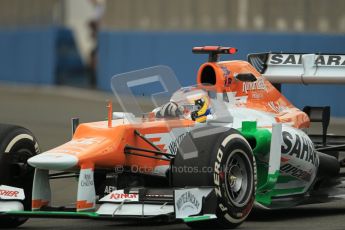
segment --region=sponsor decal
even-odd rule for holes
[[[223,152],[220,148],[217,153],[217,155],[214,167],[214,184],[216,185],[215,190],[216,193],[218,197],[222,197],[221,191],[220,188],[220,173],[222,172],[221,167],[221,161],[223,156]]]
[[[311,173],[304,170],[303,170],[291,165],[291,164],[288,163],[284,165],[280,168],[281,171],[299,179],[301,179],[305,181],[310,181],[312,176]]]
[[[13,197],[17,197],[19,193],[19,191],[14,191],[10,190],[0,189],[0,196]]]
[[[84,174],[83,179],[81,181],[81,187],[85,187],[94,186],[94,184],[93,179],[91,174]]]
[[[313,164],[315,166],[319,165],[318,164],[317,158],[312,141],[307,137],[300,135],[296,133],[294,134],[283,130],[282,135],[283,137],[282,154],[287,155],[289,155],[300,159]]]
[[[194,195],[194,194],[189,191],[188,191],[184,193],[177,199],[176,206],[179,211],[188,208],[194,209],[198,210],[200,206],[200,203]]]
[[[254,92],[251,94],[251,97],[254,99],[262,99],[264,96],[262,93]]]
[[[301,65],[302,63],[302,54],[271,54],[269,57],[268,64],[273,65]],[[320,66],[345,66],[345,55],[316,55],[315,65]]]
[[[269,103],[268,101],[268,106],[274,111],[278,113],[282,112],[288,109],[288,107],[282,105],[278,102],[270,101]]]
[[[224,86],[227,87],[231,85],[232,79],[231,77],[228,77],[224,79]]]
[[[178,189],[174,190],[174,200],[175,216],[177,219],[182,218],[184,218],[200,214],[202,210],[203,201],[203,197],[207,197],[207,195],[211,193],[213,189],[211,187],[207,188],[200,188],[182,189]]]
[[[263,78],[258,78],[256,81],[252,82],[243,82],[243,87],[242,91],[243,93],[247,93],[249,91],[262,90],[267,91],[267,86],[266,88],[265,82]]]
[[[0,185],[0,200],[23,200],[25,199],[25,195],[23,189],[9,186],[4,185]]]
[[[104,193],[105,194],[109,194],[117,189],[116,188],[115,186],[105,186]]]
[[[221,68],[223,72],[224,82],[224,86],[229,86],[231,84],[232,80],[231,76],[230,78],[231,71],[225,66],[220,66],[220,68]]]
[[[112,192],[99,200],[102,202],[138,202],[139,200],[139,194],[137,193],[125,193],[124,190],[116,190]]]
[[[171,142],[170,143],[168,147],[170,151],[170,153],[176,155],[177,153],[178,147],[183,139],[186,135],[186,133],[182,133],[184,134],[179,135],[176,139]]]
[[[139,195],[137,194],[132,194],[124,193],[112,192],[110,196],[110,200],[118,201],[122,201],[126,200],[131,201],[138,201]]]

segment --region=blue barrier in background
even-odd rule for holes
[[[196,75],[199,65],[207,60],[207,55],[195,55],[191,53],[192,46],[213,45],[234,46],[240,51],[231,57],[222,58],[245,59],[248,53],[273,51],[292,52],[316,52],[345,53],[345,35],[292,34],[228,32],[224,33],[180,32],[109,32],[105,31],[100,33],[99,42],[98,88],[105,90],[110,90],[110,78],[115,74],[157,65],[168,65],[174,70],[182,85],[190,85],[195,84]],[[72,82],[76,85],[87,84],[84,72],[85,68],[77,49],[72,31],[66,28],[50,27],[49,28],[5,29],[0,30],[0,81],[8,81],[20,83],[41,84],[46,84],[50,85],[58,83],[64,84]],[[312,86],[292,85],[283,85],[283,92],[295,105],[301,108],[305,105],[332,105],[332,116],[345,116],[345,107],[341,103],[341,99],[345,97],[345,85],[316,85]]]
[[[213,45],[232,46],[238,48],[239,52],[231,57],[223,56],[223,59],[241,59],[246,60],[246,56],[250,53],[271,51],[317,53],[317,52],[334,53],[345,53],[345,36],[339,35],[302,34],[229,32],[223,33],[159,32],[100,32],[99,41],[99,56],[98,79],[98,88],[105,90],[110,90],[110,78],[115,74],[157,65],[168,65],[174,70],[182,86],[196,84],[196,75],[199,65],[207,60],[207,55],[198,55],[192,54],[191,50],[193,46]],[[331,105],[333,116],[345,116],[345,107],[341,103],[340,98],[345,98],[345,85],[316,85],[312,86],[290,85],[283,85],[283,91],[285,96],[293,102],[297,107],[302,108],[306,105]]]
[[[64,83],[65,79],[71,80],[77,71],[77,73],[84,71],[85,67],[78,52],[72,31],[66,28],[56,27],[48,27],[46,28],[23,28],[0,30],[0,80],[20,83],[41,84],[52,85],[58,83]]]
[[[9,29],[0,31],[0,64],[1,68],[0,75],[0,80],[5,81],[18,82],[25,82],[35,84],[52,84],[56,82],[54,81],[55,75],[55,69],[54,71],[56,56],[54,46],[55,44],[56,30],[49,28],[44,29],[38,29],[16,30]]]

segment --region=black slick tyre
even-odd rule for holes
[[[233,229],[242,224],[249,214],[253,206],[255,198],[256,178],[256,168],[255,159],[253,155],[251,147],[244,137],[234,130],[231,130],[220,135],[217,142],[212,151],[209,164],[214,170],[213,174],[209,176],[209,181],[215,188],[215,193],[217,197],[217,204],[216,213],[217,219],[186,223],[189,227],[197,229]]]
[[[36,138],[33,135],[30,131],[22,127],[13,125],[0,124],[0,185],[4,185],[16,187],[24,189],[25,197],[23,204],[25,210],[31,210],[31,202],[32,188],[34,172],[34,168],[28,165],[27,160],[40,152]],[[17,227],[24,223],[28,218],[21,218],[2,216],[4,217],[0,217],[0,228],[12,228]]]

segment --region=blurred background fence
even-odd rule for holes
[[[233,30],[307,32],[340,33],[345,33],[345,1],[341,0],[225,0],[176,0],[172,1],[164,0],[102,0],[102,4],[106,6],[103,15],[103,27],[112,30],[170,30],[179,31],[183,30],[192,31],[196,30],[211,31],[222,31]],[[1,0],[0,15],[0,27],[27,26],[48,26],[53,24],[68,25],[71,18],[85,14],[89,14],[91,10],[90,1],[83,0]]]
[[[194,84],[198,65],[205,61],[207,57],[192,55],[191,50],[192,46],[209,45],[237,46],[239,53],[232,58],[246,59],[247,53],[268,51],[345,53],[345,1],[341,0],[178,0],[171,1],[163,0],[31,0],[1,0],[0,5],[0,81],[35,84],[52,85],[60,84],[82,87],[95,87],[101,90],[109,90],[110,77],[115,74],[161,64],[172,66],[182,85]],[[345,116],[345,108],[334,98],[345,97],[345,86],[307,86],[285,85],[282,91],[299,107],[306,105],[331,105],[334,116]],[[89,23],[96,20],[96,29]],[[97,37],[91,36],[96,31]],[[92,80],[94,74],[96,79]]]

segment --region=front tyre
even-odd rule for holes
[[[214,169],[214,172],[211,179],[215,187],[215,191],[217,198],[217,209],[216,211],[217,219],[213,220],[187,223],[187,225],[193,228],[209,228],[230,229],[235,228],[241,224],[248,216],[253,206],[255,198],[256,176],[256,169],[255,160],[250,145],[240,134],[233,130],[220,136],[220,137],[211,157],[210,164]]]
[[[4,124],[0,124],[0,185],[5,185],[22,188],[25,194],[25,199],[23,203],[25,210],[31,210],[31,200],[34,169],[26,162],[29,158],[39,153],[39,148],[36,139],[30,131],[22,127]],[[0,228],[14,228],[24,223],[28,218],[2,217],[0,219]]]

